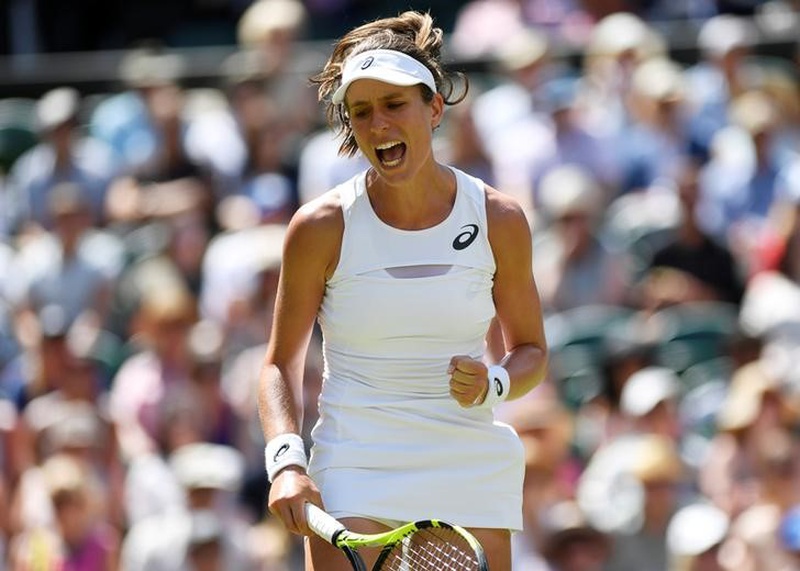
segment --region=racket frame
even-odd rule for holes
[[[430,519],[414,521],[385,532],[374,534],[361,534],[349,530],[340,522],[332,516],[313,504],[305,503],[305,514],[310,528],[319,536],[344,552],[355,571],[367,571],[366,566],[356,550],[365,547],[383,547],[373,569],[380,569],[380,565],[389,555],[394,546],[408,536],[417,531],[429,528],[439,528],[451,530],[461,536],[473,550],[481,571],[488,571],[488,565],[484,551],[479,541],[463,527],[438,519]]]

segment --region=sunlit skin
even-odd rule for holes
[[[432,149],[432,133],[441,121],[444,107],[442,96],[437,93],[429,104],[423,100],[419,86],[401,87],[370,79],[362,79],[354,82],[347,91],[346,103],[354,135],[359,147],[372,166],[367,181],[370,198],[378,216],[391,225],[406,229],[427,228],[443,220],[449,212],[455,198],[455,178],[451,171],[438,164],[434,159]],[[380,161],[378,147],[394,142],[402,143],[406,148],[398,165],[388,165]],[[395,192],[376,201],[376,195],[390,189]],[[387,200],[392,203],[391,208],[380,207]]]
[[[432,149],[433,132],[442,119],[444,101],[439,93],[427,102],[419,86],[401,87],[370,79],[354,80],[346,93],[345,103],[357,144],[372,166],[366,176],[367,191],[372,207],[382,221],[396,228],[410,230],[429,228],[443,221],[451,213],[456,195],[455,174],[435,160]],[[338,265],[344,223],[338,193],[330,192],[302,206],[288,225],[272,331],[259,391],[259,415],[265,422],[265,439],[285,433],[299,433],[303,422],[300,401],[304,364],[311,332],[329,279]],[[489,236],[496,262],[493,296],[506,350],[501,363],[513,378],[509,398],[521,397],[543,378],[546,365],[546,346],[541,320],[541,310],[531,268],[531,241],[528,222],[520,206],[509,197],[487,186],[487,212]],[[269,492],[269,508],[286,526],[289,531],[309,536],[306,569],[333,571],[350,571],[350,566],[339,551],[311,533],[301,509],[305,501],[323,506],[318,488],[301,467],[289,466],[276,475]],[[450,359],[450,396],[464,407],[483,401],[488,385],[486,363],[458,354]],[[472,530],[484,546],[492,571],[510,570],[510,532],[504,529]],[[344,518],[343,523],[359,533],[374,533],[388,529],[381,524],[364,518]],[[364,552],[369,567],[377,554]]]

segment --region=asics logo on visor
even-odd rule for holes
[[[363,70],[369,68],[373,63],[375,59],[373,56],[369,56],[361,65],[360,68]]]
[[[461,227],[466,229],[455,237],[452,245],[455,250],[462,250],[468,247],[476,239],[478,232],[478,226],[474,224],[468,224]]]

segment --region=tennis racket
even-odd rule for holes
[[[315,505],[306,503],[305,514],[310,528],[319,536],[344,552],[354,571],[367,571],[367,567],[357,552],[362,547],[382,547],[372,571],[488,571],[488,564],[482,547],[476,538],[461,527],[436,519],[416,521],[383,533],[373,534],[360,534],[349,530],[339,521]]]

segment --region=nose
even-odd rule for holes
[[[380,111],[377,110],[373,112],[372,119],[370,127],[373,132],[380,132],[386,130],[388,127],[388,121],[385,115]]]

